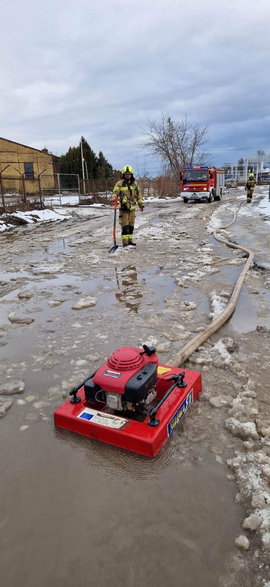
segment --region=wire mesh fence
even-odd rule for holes
[[[12,211],[16,208],[28,210],[27,209],[61,206],[89,205],[97,203],[112,205],[112,194],[117,178],[101,179],[81,179],[78,174],[53,174],[49,175],[41,174],[30,180],[22,176],[5,176],[0,170],[0,212]],[[165,176],[161,176],[155,179],[143,178],[137,178],[143,199],[175,197],[181,194],[181,185],[179,180]],[[233,177],[226,173],[226,187],[237,187],[245,184],[245,179],[242,173],[235,173]],[[270,174],[262,173],[257,175],[257,185],[270,184]]]
[[[13,209],[17,207],[28,209],[34,205],[41,208],[52,205],[63,204],[65,199],[71,195],[79,201],[80,189],[80,183],[78,174],[36,174],[29,180],[22,174],[14,176],[7,176],[0,172],[1,207],[1,211],[5,212]]]
[[[72,205],[98,203],[110,204],[112,201],[112,194],[117,178],[103,179],[87,179],[83,180],[76,174],[58,174],[34,176],[31,180],[27,179],[23,176],[3,176],[0,171],[1,204],[2,203],[1,209],[5,211],[10,209],[17,205],[24,206],[25,209],[34,205],[38,207],[65,205]],[[140,178],[137,180],[144,198],[174,196],[180,192],[180,183],[172,179],[164,177],[156,179]]]
[[[112,203],[112,194],[116,179],[99,179],[91,180],[81,180],[81,186],[80,203],[104,203],[108,204]],[[153,197],[163,198],[167,196],[175,197],[180,194],[180,181],[164,177],[156,179],[139,178],[137,181],[143,198],[146,199]]]

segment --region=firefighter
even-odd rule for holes
[[[144,204],[140,194],[140,190],[138,185],[135,180],[133,168],[129,165],[125,165],[121,173],[121,179],[116,184],[113,190],[113,200],[117,202],[119,210],[119,220],[122,232],[122,241],[123,247],[130,246],[128,245],[137,246],[133,241],[133,237],[135,218],[136,203],[138,203],[140,210],[144,211]]]
[[[245,185],[245,189],[247,192],[247,203],[250,203],[252,200],[252,198],[255,186],[256,186],[256,180],[253,173],[250,173]]]

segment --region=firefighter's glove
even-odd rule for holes
[[[124,196],[121,201],[121,210],[124,211],[130,211],[130,206],[129,202],[128,202],[126,197]]]
[[[140,207],[140,211],[143,212],[144,208],[144,206],[142,205],[138,206]]]

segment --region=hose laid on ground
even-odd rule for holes
[[[235,222],[236,216],[241,206],[241,204],[234,213],[233,220],[226,225],[215,230],[213,234],[214,238],[232,248],[239,249],[247,253],[248,257],[244,268],[237,281],[229,302],[225,309],[219,314],[219,316],[212,321],[207,328],[198,334],[181,349],[172,359],[169,364],[179,366],[183,366],[184,363],[196,349],[200,346],[222,326],[230,317],[234,312],[241,290],[245,277],[249,269],[253,262],[254,254],[251,250],[247,248],[227,240],[216,233],[220,230],[223,230],[227,228]]]

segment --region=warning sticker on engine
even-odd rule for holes
[[[172,433],[174,429],[185,414],[190,405],[192,404],[193,400],[193,389],[191,389],[191,390],[187,396],[181,404],[171,419],[167,426],[167,431],[169,437]]]
[[[106,370],[101,374],[104,376],[113,378],[117,379],[121,377],[122,373],[120,372],[118,372],[110,370],[106,369],[108,370]]]
[[[124,419],[110,414],[102,413],[104,412],[99,412],[91,408],[85,408],[78,416],[78,418],[89,421],[92,423],[98,424],[102,426],[115,429],[119,429],[123,427],[128,421]]]
[[[171,372],[173,370],[169,367],[165,367],[165,366],[158,365],[158,367],[157,371],[159,375],[160,375],[167,372]]]

